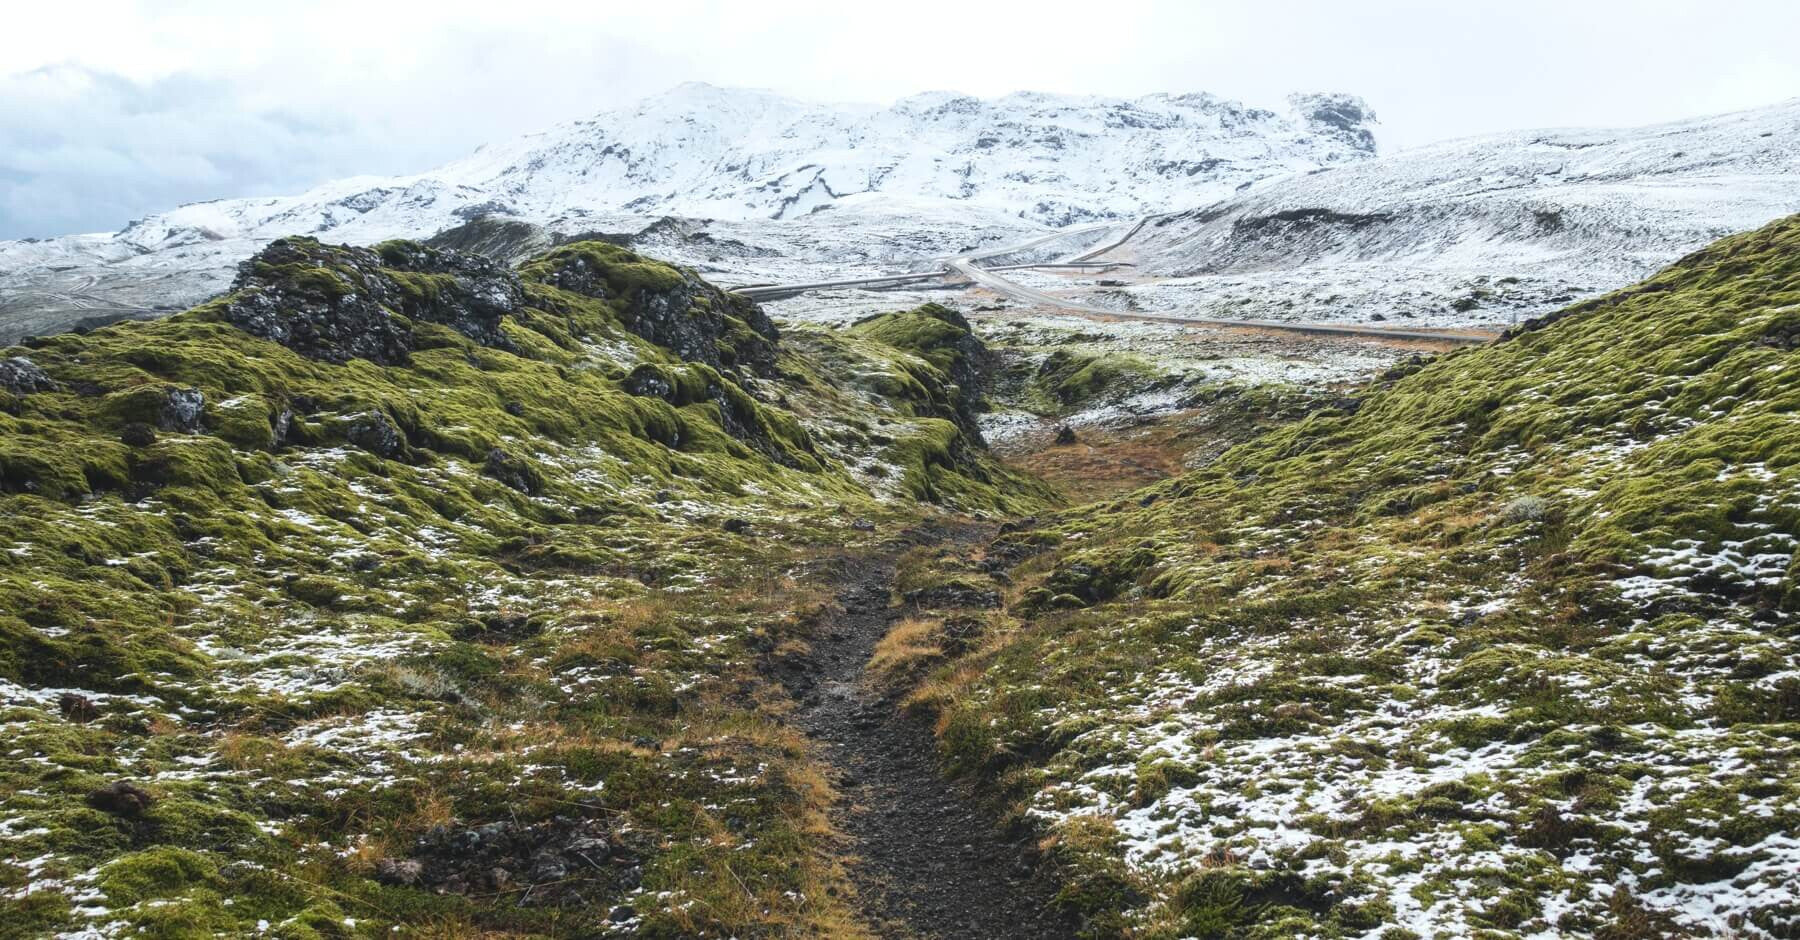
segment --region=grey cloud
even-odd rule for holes
[[[304,114],[288,109],[259,109],[246,103],[229,82],[183,75],[142,83],[92,68],[62,64],[0,78],[0,239],[117,229],[128,219],[183,203],[232,195],[274,194],[300,190],[327,178],[408,166],[408,160],[439,156],[408,153],[406,148],[343,116]]]

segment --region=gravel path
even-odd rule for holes
[[[921,720],[901,714],[892,700],[869,689],[862,680],[865,663],[899,614],[888,606],[896,556],[910,544],[898,539],[877,556],[845,560],[839,579],[841,614],[825,625],[809,656],[789,666],[784,681],[801,702],[796,718],[836,771],[841,798],[835,822],[849,838],[850,869],[866,919],[879,936],[899,938],[957,938],[1053,940],[1074,935],[1073,925],[1049,907],[1054,888],[1036,875],[1031,846],[1008,840],[967,792],[944,779],[936,765],[933,735]],[[967,530],[915,532],[909,538],[975,540],[983,531],[970,526]]]

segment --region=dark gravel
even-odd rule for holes
[[[810,655],[783,670],[786,685],[801,702],[796,719],[837,772],[841,796],[835,822],[850,840],[851,872],[867,922],[881,937],[1049,940],[1074,936],[1073,924],[1049,905],[1055,889],[1037,874],[1032,846],[1009,840],[971,794],[943,778],[935,761],[933,734],[923,721],[900,712],[895,702],[865,687],[863,670],[875,646],[899,615],[889,604],[895,557],[910,544],[898,541],[875,557],[846,561],[839,578],[842,614],[822,626]],[[914,533],[913,539],[974,539],[977,531]]]

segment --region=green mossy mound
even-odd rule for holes
[[[917,500],[1022,515],[1054,501],[1052,491],[1041,482],[987,458],[975,415],[986,407],[983,392],[994,357],[958,312],[933,303],[922,307],[864,318],[847,331],[795,327],[785,340],[806,365],[789,371],[815,393],[865,403],[862,408],[845,402],[837,410],[853,413],[875,403],[916,420],[898,422],[879,415],[871,421],[853,419],[833,435],[839,458],[892,481],[875,480],[875,487]],[[869,464],[870,454],[880,454],[878,463]]]
[[[855,333],[918,357],[939,374],[908,375],[927,390],[924,399],[934,415],[954,419],[967,431],[975,435],[975,415],[986,408],[983,393],[995,364],[995,356],[975,334],[963,314],[934,302],[909,311],[882,314],[860,320],[851,328]]]
[[[844,921],[823,812],[829,797],[756,664],[804,641],[824,597],[785,573],[864,535],[851,520],[901,521],[929,511],[914,498],[974,509],[1033,509],[1042,503],[943,413],[942,373],[913,353],[870,338],[808,334],[792,352],[757,306],[682,271],[604,243],[570,243],[511,271],[479,257],[397,241],[366,250],[287,238],[244,264],[235,291],[178,316],[41,339],[0,358],[0,717],[10,734],[0,793],[10,846],[0,866],[0,921],[25,936],[88,929],[165,936],[253,935],[384,936],[422,924],[445,934],[595,935],[618,905],[632,905],[638,933],[656,936],[835,934]],[[580,837],[546,859],[514,846],[540,830]],[[880,393],[858,388],[863,376],[899,367],[924,378]],[[127,806],[103,796],[123,781],[142,788]]]
[[[1108,403],[1134,394],[1175,388],[1183,379],[1139,355],[1100,348],[1054,348],[1043,354],[1013,355],[995,377],[998,395],[1010,404],[1043,416],[1063,416]]]
[[[1640,285],[1575,307],[1497,342],[1396,370],[1361,396],[1359,408],[1325,410],[1232,449],[1208,466],[1126,498],[1077,510],[1032,534],[1043,551],[1018,566],[1021,620],[1002,647],[948,667],[920,693],[944,709],[942,743],[952,765],[997,783],[1064,839],[1131,812],[1128,838],[1069,852],[1072,885],[1110,885],[1072,899],[1099,925],[1129,923],[1135,936],[1286,936],[1297,925],[1324,936],[1357,936],[1427,920],[1448,935],[1591,934],[1608,923],[1673,924],[1685,905],[1722,905],[1715,921],[1682,920],[1680,930],[1703,936],[1739,923],[1780,934],[1800,913],[1777,873],[1800,815],[1793,746],[1800,734],[1800,275],[1800,216],[1699,251]],[[1089,388],[1089,366],[1056,369],[1054,387]]]

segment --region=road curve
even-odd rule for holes
[[[1076,262],[1087,262],[1097,258],[1123,245],[1138,234],[1146,225],[1158,219],[1175,214],[1173,213],[1160,213],[1145,216],[1137,220],[1135,224],[1117,239],[1076,256],[1070,260]]]
[[[1374,339],[1423,341],[1469,345],[1485,344],[1495,338],[1495,334],[1386,329],[1361,325],[1194,317],[1122,311],[1083,304],[1013,282],[975,264],[972,255],[950,259],[949,267],[975,283],[1018,300],[1075,312],[1144,321],[1285,331],[1311,334],[1356,336]]]
[[[1468,345],[1485,344],[1498,336],[1484,331],[1446,332],[1423,330],[1398,330],[1350,324],[1227,319],[1121,311],[1084,304],[1016,283],[994,272],[1003,268],[982,268],[975,262],[1021,251],[1076,234],[1118,224],[1101,223],[1054,232],[1020,243],[943,259],[943,267],[923,272],[783,285],[747,285],[734,291],[753,300],[772,300],[820,289],[885,287],[958,275],[976,284],[1018,300],[1081,314],[1142,321],[1281,331],[1307,334],[1351,336],[1390,341],[1416,341]],[[1062,263],[1067,266],[1081,265],[1126,243],[1147,224],[1167,213],[1142,217],[1119,238]],[[1002,269],[1009,270],[1040,265],[1011,265]]]

